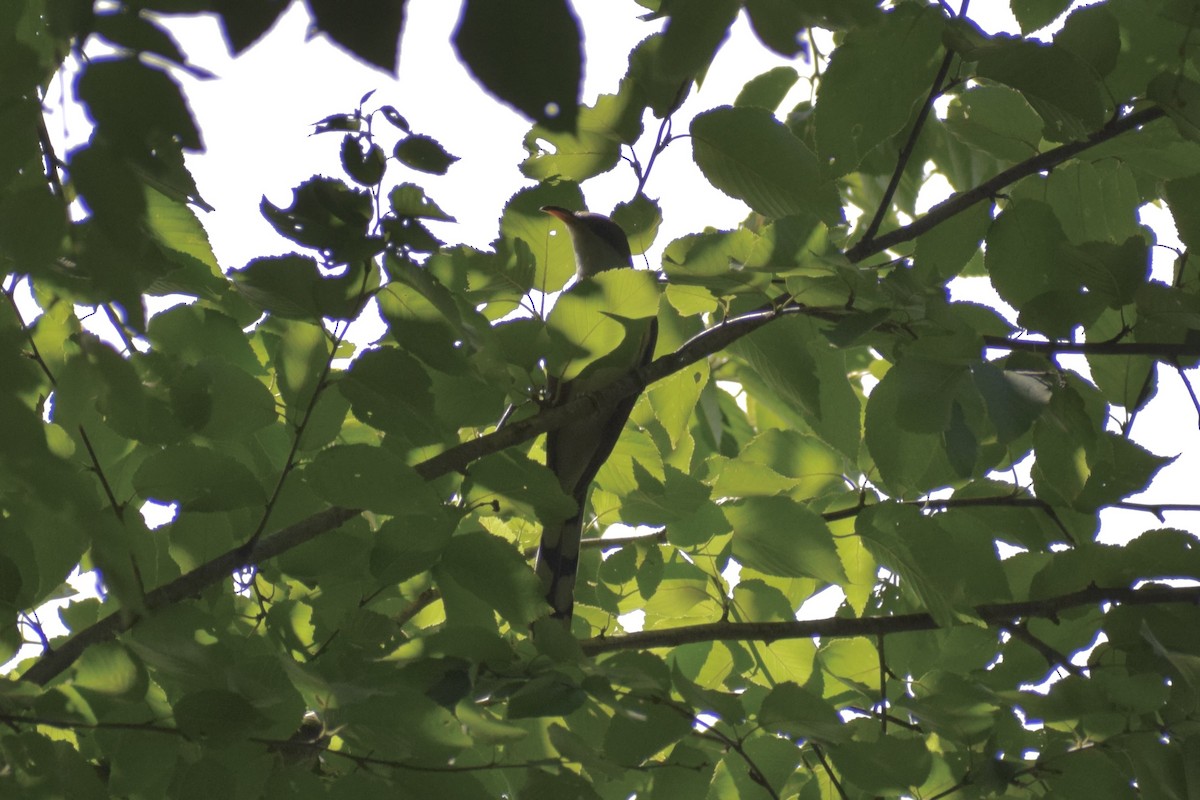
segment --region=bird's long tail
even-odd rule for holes
[[[577,514],[543,532],[534,569],[545,590],[545,596],[552,609],[552,618],[569,622],[573,611],[574,591],[579,559],[583,520],[583,503],[581,500]]]

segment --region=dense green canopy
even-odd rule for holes
[[[1171,474],[1173,456],[1139,446],[1140,412],[1161,390],[1189,394],[1200,347],[1200,227],[1200,8],[1190,0],[1110,0],[1068,12],[1069,0],[1011,0],[1023,36],[984,34],[964,3],[852,0],[640,0],[646,32],[616,92],[580,105],[582,30],[567,0],[466,0],[451,44],[479,83],[530,122],[522,174],[488,251],[438,240],[455,198],[427,196],[421,177],[465,168],[438,140],[437,124],[367,98],[316,126],[346,174],[305,180],[285,206],[262,200],[262,214],[296,249],[221,269],[200,220],[210,212],[183,160],[202,149],[206,120],[193,115],[176,77],[196,70],[169,33],[175,14],[215,14],[234,54],[262,38],[288,4],[274,0],[4,0],[0,27],[0,662],[14,659],[0,688],[0,797],[837,798],[1186,798],[1200,793],[1200,548],[1185,524],[1191,496],[1163,505],[1129,499]],[[576,513],[543,462],[542,433],[641,392],[620,444],[596,477],[570,632],[550,620],[530,559],[541,529]],[[652,272],[621,273],[543,317],[538,298],[561,289],[574,269],[569,244],[540,206],[582,207],[581,183],[614,169],[631,170],[640,192],[612,211],[638,253],[656,247]],[[698,211],[690,236],[654,243],[663,216],[648,179],[664,149],[689,151],[707,181],[749,208],[736,230],[712,230]],[[404,26],[404,0],[305,0],[317,31],[386,73],[420,30]],[[740,13],[781,64],[691,120],[675,118]],[[546,384],[621,346],[624,321],[658,313],[657,360],[566,406],[544,403]],[[42,104],[66,61],[78,67],[72,93],[95,124],[87,144],[55,153]],[[1139,215],[1147,205],[1170,211],[1183,246],[1167,256]],[[984,275],[1011,313],[950,296],[952,281]],[[378,342],[356,349],[345,332],[371,306],[387,324]],[[65,581],[76,568],[99,571],[100,596],[76,596]],[[796,612],[827,589],[845,599],[828,619]],[[172,522],[150,531],[139,511],[149,500],[176,507]],[[1102,511],[1145,512],[1138,530],[1105,530]],[[46,603],[62,599],[67,635],[49,638]],[[953,194],[927,211],[917,195],[944,180]],[[152,297],[189,298],[157,314]],[[1197,417],[1154,422],[1195,430]]]

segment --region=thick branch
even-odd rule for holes
[[[710,641],[765,641],[813,637],[836,638],[859,636],[882,636],[913,631],[934,630],[940,627],[927,612],[884,617],[840,618],[786,622],[719,622],[637,632],[615,637],[597,637],[580,642],[583,652],[592,656],[606,652],[675,646]],[[1153,584],[1140,589],[1092,587],[1057,597],[980,606],[975,609],[978,616],[990,625],[1010,625],[1015,619],[1027,617],[1053,617],[1066,609],[1104,603],[1118,603],[1126,605],[1142,605],[1164,603],[1200,603],[1200,587],[1175,587]]]
[[[260,539],[248,553],[244,546],[228,551],[184,575],[147,593],[144,599],[145,611],[149,613],[191,597],[229,577],[234,571],[247,565],[260,563],[336,528],[360,514],[361,510],[335,507],[318,513],[275,534]],[[46,653],[21,677],[43,686],[68,667],[91,645],[110,640],[131,627],[139,620],[138,616],[117,611],[82,630],[56,649]]]

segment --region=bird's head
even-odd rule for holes
[[[566,226],[571,237],[576,258],[576,276],[582,279],[610,269],[633,266],[630,248],[626,235],[619,225],[605,216],[585,211],[574,212],[558,206],[542,206],[542,211],[561,220]]]

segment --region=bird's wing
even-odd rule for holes
[[[590,486],[600,468],[611,454],[637,399],[633,394],[602,414],[587,416],[548,433],[546,442],[547,466],[556,474],[564,491],[576,501],[577,509],[573,516],[559,525],[551,524],[544,528],[537,559],[536,570],[546,590],[546,597],[556,618],[569,621],[572,611],[584,511]],[[561,403],[581,394],[601,388],[629,370],[647,364],[652,357],[657,338],[657,319],[634,320],[626,332],[635,336],[629,348],[624,346],[590,367],[575,380],[562,382],[555,386],[555,402]],[[641,327],[639,338],[634,327]]]

